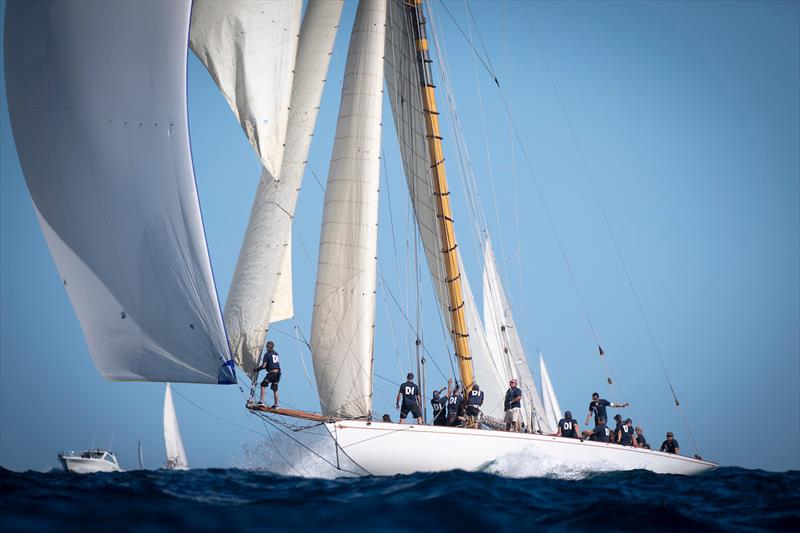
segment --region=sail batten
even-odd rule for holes
[[[284,146],[280,151],[280,173],[265,166],[259,180],[242,246],[225,306],[225,322],[234,356],[238,364],[249,373],[256,366],[270,323],[291,318],[294,314],[292,290],[292,262],[291,257],[292,223],[336,35],[343,4],[343,0],[310,0],[303,17],[292,73],[281,67],[273,74],[284,79],[271,82],[274,86],[282,85],[287,79],[291,81],[291,99],[280,103],[287,109]],[[231,51],[226,47],[215,46],[208,38],[217,34],[205,29],[199,29],[193,35],[193,47],[198,54],[208,55],[208,50]],[[213,14],[220,24],[231,16],[242,12],[241,2],[215,3]],[[258,2],[267,14],[274,10],[293,17],[299,1],[287,2]],[[240,54],[226,57],[227,61],[241,63],[243,69],[264,67],[250,62],[262,56]],[[258,42],[259,36],[242,36],[238,38],[239,47],[246,48],[252,39]],[[235,111],[245,127],[245,114]],[[275,120],[284,120],[282,111],[276,115]],[[281,30],[281,25],[268,25],[271,29]],[[223,94],[231,89],[219,84]],[[287,28],[284,38],[292,40]],[[284,65],[282,58],[275,65]],[[280,48],[289,55],[288,49]]]
[[[321,408],[324,415],[351,418],[369,417],[371,413],[372,378],[377,260],[377,236],[383,83],[383,57],[386,11],[386,4],[382,1],[362,0],[358,6],[349,45],[338,120],[325,195],[311,333],[311,349]]]
[[[45,238],[79,321],[96,368],[107,378],[115,380],[231,383],[235,381],[204,234],[189,146],[186,92],[187,39],[189,31],[190,1],[147,4],[132,2],[9,2],[6,7],[5,75],[11,123],[22,168]]]

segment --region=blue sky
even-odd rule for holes
[[[589,170],[702,456],[724,464],[776,470],[800,469],[800,73],[800,3],[725,2],[528,3],[534,34],[519,2],[475,2],[471,9],[511,108],[586,308],[634,414],[652,442],[672,429],[686,453],[692,451],[586,174]],[[12,139],[5,102],[0,110],[0,465],[17,470],[54,468],[58,451],[112,443],[124,467],[134,467],[137,441],[144,441],[146,467],[163,464],[162,384],[107,382],[96,371],[34,215]],[[584,415],[592,390],[621,402],[619,389],[609,392],[593,338],[518,145],[511,143],[509,123],[497,90],[444,10],[437,6],[434,17],[446,41],[448,66],[479,190],[506,285],[531,363],[542,349],[562,407]],[[193,156],[211,256],[220,297],[225,301],[259,173],[258,163],[233,116],[202,65],[189,54],[189,105]],[[296,215],[294,258],[295,320],[276,324],[272,333],[284,367],[282,403],[312,409],[319,407],[299,359],[311,360],[290,335],[297,324],[308,335],[323,191],[308,171]],[[243,445],[261,442],[262,426],[245,411],[237,388],[177,384],[176,390],[215,415],[245,428],[229,425],[174,396],[189,461],[194,467],[239,465]],[[379,269],[386,286],[413,315],[413,232],[407,194],[387,100],[385,107]],[[396,415],[390,402],[412,363],[413,339],[389,293],[378,287],[374,411]],[[344,58],[355,5],[347,1],[308,166],[324,185],[336,119]],[[479,287],[480,271],[451,132],[446,125],[445,142],[459,237],[472,286]],[[443,372],[450,366],[428,281],[423,284],[423,339]],[[428,390],[444,384],[444,376],[429,364]],[[455,1],[447,7],[468,31],[463,4]],[[576,146],[559,101],[566,109],[583,154]]]

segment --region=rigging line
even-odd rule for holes
[[[497,77],[493,69],[490,65],[480,54],[459,24],[456,19],[447,7],[447,2],[442,1],[440,4],[453,21],[458,30],[467,41],[467,43],[477,56],[483,66],[499,87],[499,83]]]
[[[313,169],[308,161],[304,163],[309,170],[317,183],[322,191],[324,193],[326,189],[325,188],[322,184],[318,177],[316,173]]]
[[[298,332],[299,327],[296,324],[294,327],[295,337],[297,344],[298,352],[298,356],[300,360],[308,383],[311,389],[316,392],[311,380],[309,373],[302,354],[302,346],[301,341],[299,337]]]
[[[196,408],[217,420],[250,432],[262,437],[268,436],[245,426],[221,417],[199,405],[187,397],[176,388],[174,383],[171,384],[171,389],[182,398]]]
[[[381,287],[383,291],[383,299],[385,307],[390,330],[394,346],[394,349],[398,366],[398,371],[401,376],[402,374],[402,365],[400,356],[399,347],[397,340],[396,334],[394,328],[393,320],[391,320],[389,307],[388,304],[388,300],[386,294],[385,283],[380,283]]]
[[[383,164],[384,174],[386,185],[386,194],[389,214],[392,239],[395,263],[395,268],[398,278],[399,276],[399,262],[397,259],[399,256],[396,242],[395,229],[389,183],[389,175],[383,146],[381,146],[381,159]]]
[[[524,3],[523,8],[539,52],[543,60],[544,65],[564,116],[581,161],[585,176],[589,184],[599,208],[618,258],[622,267],[629,287],[633,295],[638,310],[663,372],[674,401],[692,441],[696,453],[699,453],[698,447],[683,413],[673,385],[663,359],[662,355],[634,284],[627,264],[622,254],[621,249],[596,186],[585,155],[559,90],[531,17]]]

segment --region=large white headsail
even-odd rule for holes
[[[418,65],[413,23],[403,0],[388,0],[385,63],[385,79],[401,153],[405,174],[420,237],[422,243],[441,314],[448,332],[452,330],[444,261],[445,257],[441,250],[440,224],[437,213],[434,180],[431,168],[434,163],[430,159],[425,121],[425,112],[420,89],[421,81]]]
[[[484,274],[483,278],[484,318],[489,343],[493,353],[500,354],[505,358],[505,366],[508,378],[516,377],[523,392],[523,412],[526,416],[526,421],[531,423],[531,414],[535,414],[533,422],[534,428],[546,433],[555,433],[555,424],[545,417],[544,407],[527,360],[512,314],[511,308],[501,283],[490,239],[487,237],[484,244]]]
[[[235,381],[205,239],[190,155],[186,94],[186,63],[190,4],[187,0],[155,3],[70,1],[8,2],[5,17],[5,74],[10,116],[19,157],[40,223],[66,290],[75,309],[96,367],[108,379],[215,383]]]
[[[558,422],[561,417],[562,412],[549,376],[542,353],[539,353],[541,383],[543,404],[546,417],[554,427],[557,427]]]
[[[285,143],[302,6],[301,0],[194,0],[192,8],[190,42],[192,49],[207,68],[234,112],[250,142],[258,154],[266,171],[273,177],[280,175]]]
[[[164,408],[163,417],[164,437],[166,452],[166,462],[167,468],[174,469],[188,469],[188,462],[182,441],[173,402],[170,384],[168,382],[165,389]]]
[[[372,376],[377,260],[377,236],[383,83],[383,59],[386,11],[386,1],[362,0],[358,6],[349,46],[335,138],[325,196],[311,334],[311,348],[321,407],[324,414],[353,418],[369,416],[371,411]]]
[[[291,250],[292,222],[325,81],[343,4],[342,0],[310,0],[305,11],[300,32],[283,161],[280,176],[274,176],[266,171],[262,172],[253,204],[247,229],[226,303],[224,316],[233,354],[238,363],[248,372],[256,365],[270,323],[293,317]]]

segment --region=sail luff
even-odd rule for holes
[[[322,411],[325,415],[352,418],[369,417],[371,413],[376,274],[377,270],[377,236],[383,83],[383,58],[386,12],[386,1],[362,0],[358,6],[349,45],[339,113],[324,202],[311,333],[311,351]]]
[[[541,384],[543,403],[546,417],[554,427],[557,427],[559,419],[563,413],[559,404],[546,367],[543,354],[539,354]]]
[[[265,169],[260,178],[225,308],[225,321],[233,353],[237,363],[249,372],[256,366],[270,323],[293,317],[291,243],[292,223],[328,70],[343,4],[343,0],[309,0],[301,26],[286,137],[280,176],[273,176]]]
[[[235,383],[206,241],[190,154],[186,93],[187,38],[189,33],[190,1],[144,3],[134,2],[8,2],[5,13],[4,62],[9,112],[18,155],[40,224],[67,293],[74,308],[96,368],[109,380]]]
[[[168,468],[177,469],[186,469],[189,467],[178,424],[172,397],[171,388],[168,382],[165,388],[165,393],[163,415],[163,425],[166,454],[166,464]]]

